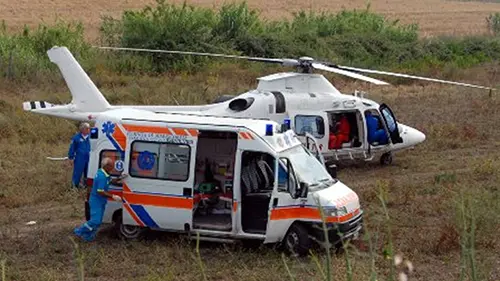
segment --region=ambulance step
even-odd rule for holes
[[[216,215],[195,216],[193,220],[193,229],[216,230],[221,231],[232,231],[232,219],[231,215],[226,215],[214,214]]]
[[[235,243],[236,241],[237,240],[224,238],[212,237],[200,236],[199,239],[199,241],[214,242],[232,243]],[[191,240],[197,240],[197,236],[196,235],[192,235],[191,238]]]

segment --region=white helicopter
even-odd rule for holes
[[[313,69],[328,71],[380,85],[389,85],[388,83],[352,72],[363,72],[415,79],[492,90],[496,89],[475,85],[403,74],[341,66],[318,61],[308,57],[302,57],[298,59],[287,59],[265,58],[205,53],[127,48],[97,47],[101,49],[125,51],[150,52],[243,59],[260,62],[274,63],[297,67],[298,72],[290,72],[278,73],[258,78],[259,82],[257,88],[235,96],[221,96],[211,104],[187,106],[173,105],[144,106],[140,105],[110,105],[67,48],[56,46],[47,51],[50,60],[58,66],[71,92],[72,100],[69,104],[55,105],[42,101],[23,102],[24,110],[36,113],[82,121],[95,119],[101,112],[121,108],[130,108],[153,111],[159,113],[184,113],[211,116],[225,116],[246,118],[269,119],[292,128],[306,146],[310,150],[324,163],[335,163],[349,161],[370,161],[378,158],[383,165],[392,164],[392,153],[411,148],[425,140],[425,135],[412,127],[399,123],[388,105],[377,103],[364,97],[362,92],[355,91],[353,95],[343,94],[338,90],[322,75],[312,73]]]

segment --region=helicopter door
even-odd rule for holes
[[[292,112],[289,113],[292,120],[291,127],[296,134],[298,139],[305,145],[306,139],[305,134],[308,133],[313,136],[317,143],[320,151],[324,151],[328,146],[328,138],[325,131],[325,121],[328,121],[327,117],[326,112],[310,112],[300,111],[300,113],[296,113]]]
[[[314,136],[307,132],[305,134],[305,147],[319,160],[322,165],[325,165],[325,163],[323,155],[320,151],[319,146]]]
[[[401,137],[396,119],[392,111],[386,104],[382,104],[379,108],[380,111],[386,125],[389,132],[390,137],[393,144],[402,143],[403,141]]]

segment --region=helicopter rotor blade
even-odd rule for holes
[[[349,70],[368,73],[386,75],[399,77],[406,78],[421,80],[435,82],[449,84],[462,86],[476,88],[491,90],[497,90],[494,88],[477,85],[458,82],[444,80],[424,77],[418,76],[409,75],[405,74],[389,72],[373,70],[356,68],[352,67],[342,66],[336,65],[335,67],[339,69]]]
[[[93,47],[106,50],[129,51],[143,52],[158,53],[179,54],[184,55],[188,55],[205,56],[227,58],[240,59],[244,59],[250,61],[264,62],[271,63],[277,63],[281,64],[285,66],[294,66],[299,65],[298,60],[290,59],[263,58],[259,57],[240,56],[236,55],[230,55],[211,53],[194,52],[186,51],[161,50],[157,49],[147,49],[135,48],[113,47],[97,46],[93,46]]]
[[[314,68],[339,74],[343,75],[368,82],[370,82],[377,85],[389,85],[389,83],[376,79],[372,78],[359,74],[345,70],[340,69],[327,66],[323,64],[319,63],[311,63]]]

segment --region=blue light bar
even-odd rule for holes
[[[291,120],[289,119],[284,119],[285,130],[289,130],[291,127]]]
[[[266,136],[272,136],[273,134],[273,125],[271,124],[266,124]]]

